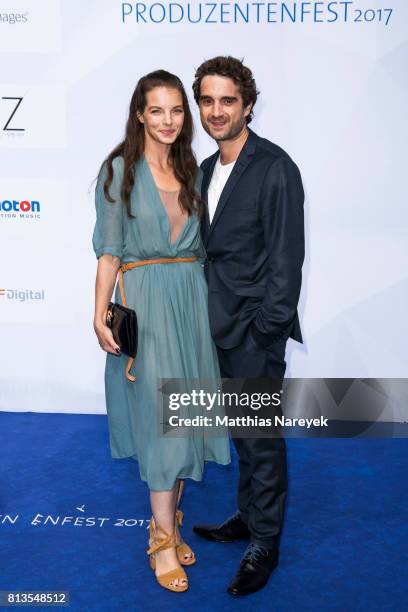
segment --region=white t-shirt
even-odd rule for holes
[[[235,164],[236,160],[228,164],[222,165],[220,161],[220,156],[219,156],[215,165],[208,191],[208,204],[210,223],[212,222],[220,196],[229,177]]]

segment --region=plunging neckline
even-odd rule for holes
[[[153,185],[156,196],[162,211],[166,219],[168,228],[168,232],[167,237],[169,245],[173,248],[177,246],[188,225],[190,221],[191,216],[189,215],[186,220],[177,237],[174,241],[171,241],[171,225],[169,216],[160,195],[159,188],[156,183],[151,169],[144,154],[143,153],[142,157],[148,172],[150,178]],[[161,190],[164,191],[169,191],[167,190]]]

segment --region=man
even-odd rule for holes
[[[208,205],[202,223],[202,235],[207,254],[205,272],[208,283],[209,318],[212,334],[217,348],[222,376],[226,378],[282,379],[285,372],[285,348],[288,337],[302,343],[297,308],[301,285],[301,272],[304,256],[303,186],[298,168],[285,151],[248,128],[258,93],[251,71],[238,60],[231,57],[217,57],[203,63],[196,72],[193,90],[195,99],[199,106],[202,126],[217,143],[219,150],[201,164],[203,175],[202,196]],[[257,591],[266,584],[271,572],[278,564],[279,546],[287,488],[286,448],[284,438],[235,438],[234,442],[239,456],[238,512],[219,526],[196,526],[193,531],[206,539],[221,542],[249,539],[250,543],[228,588],[230,595],[242,595]]]

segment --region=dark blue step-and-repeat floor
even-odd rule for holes
[[[199,563],[188,569],[190,590],[181,594],[168,593],[157,585],[146,555],[149,508],[147,487],[139,479],[137,463],[133,459],[113,460],[110,455],[106,416],[0,412],[0,591],[70,591],[70,611],[148,610],[255,610],[264,611],[389,610],[408,610],[407,562],[408,538],[408,441],[404,439],[291,439],[287,441],[290,485],[279,566],[266,588],[248,597],[233,599],[225,591],[245,548],[245,543],[223,545],[203,541],[192,533],[193,522],[216,522],[225,518],[235,510],[237,463],[235,453],[232,465],[225,467],[208,464],[203,483],[188,482],[182,506],[185,516],[183,535],[196,552]]]

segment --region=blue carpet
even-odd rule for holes
[[[64,590],[70,592],[70,611],[153,610],[243,610],[249,607],[258,611],[408,610],[407,575],[408,445],[405,439],[291,439],[287,441],[290,484],[280,564],[266,588],[246,598],[232,599],[225,590],[245,547],[244,543],[225,545],[202,541],[191,532],[194,521],[219,521],[234,511],[237,475],[236,456],[231,466],[221,467],[209,463],[203,483],[189,482],[183,504],[185,515],[184,535],[198,556],[198,563],[188,570],[190,590],[182,594],[167,593],[157,585],[145,554],[147,535],[145,520],[149,518],[147,487],[139,480],[137,463],[131,459],[114,460],[110,457],[106,416],[0,412],[1,471],[0,476],[0,527],[1,541],[0,590]]]

